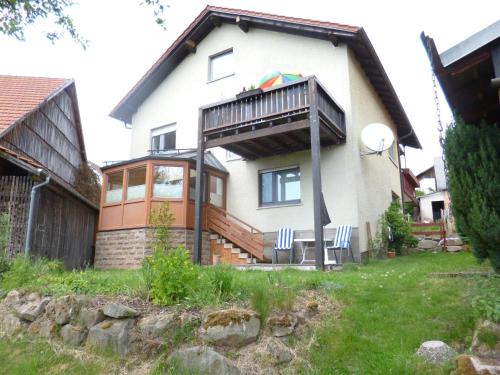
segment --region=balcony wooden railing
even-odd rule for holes
[[[259,231],[255,228],[232,215],[222,209],[210,205],[207,207],[208,211],[208,228],[213,231],[219,234],[256,258],[260,260],[264,258],[263,252],[264,248],[263,239],[263,233]]]
[[[201,108],[201,115],[202,127],[204,135],[209,137],[233,130],[237,133],[245,131],[254,130],[260,126],[281,124],[308,118],[308,114],[310,110],[310,84],[314,79],[317,93],[317,102],[320,119],[334,133],[341,137],[345,137],[345,118],[344,113],[331,96],[315,77],[308,77],[288,83],[269,88],[244,98],[227,100],[210,105]]]

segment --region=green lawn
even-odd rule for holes
[[[475,278],[440,278],[427,276],[431,272],[490,270],[489,265],[478,265],[470,253],[426,253],[417,255],[398,257],[392,260],[374,261],[365,266],[348,265],[343,272],[303,272],[289,269],[279,272],[242,271],[228,270],[233,276],[233,286],[230,293],[225,296],[215,296],[207,291],[194,293],[185,303],[191,305],[221,304],[228,301],[245,303],[258,290],[263,294],[285,289],[294,292],[303,289],[321,289],[343,306],[340,316],[325,319],[316,335],[317,341],[309,356],[317,374],[442,374],[449,373],[449,365],[442,368],[427,367],[413,355],[421,342],[434,339],[445,341],[459,349],[470,345],[471,336],[477,316],[471,305],[471,299],[480,281]],[[93,294],[115,294],[142,295],[145,288],[139,271],[97,271],[91,270],[83,272],[45,274],[35,279],[26,279],[22,287],[60,294],[72,291]],[[36,347],[10,347],[0,341],[0,363],[12,363],[22,369],[24,357],[28,367],[39,355]],[[53,365],[41,358],[38,364],[41,372]],[[500,280],[495,277],[489,287],[494,291],[500,290]],[[79,367],[69,358],[59,360],[76,366],[74,373],[79,373]],[[209,267],[200,270],[200,277],[211,272]],[[272,295],[273,299],[284,295]]]

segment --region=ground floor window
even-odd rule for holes
[[[297,167],[293,168],[267,171],[261,171],[259,174],[259,205],[263,206],[300,203],[300,169]]]

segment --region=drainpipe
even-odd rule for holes
[[[33,186],[31,190],[31,197],[29,211],[28,220],[27,233],[25,247],[25,256],[29,255],[31,249],[33,234],[33,230],[35,214],[35,206],[37,191],[42,187],[50,183],[50,176],[46,176],[46,178],[44,182],[38,184]],[[38,169],[39,175],[42,175],[42,170]]]

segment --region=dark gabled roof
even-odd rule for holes
[[[243,28],[252,27],[278,31],[298,35],[328,40],[335,45],[340,42],[344,42],[353,50],[356,57],[397,127],[397,132],[401,144],[416,148],[421,148],[420,143],[385,71],[366,33],[363,28],[335,23],[275,15],[253,11],[207,6],[116,106],[109,115],[114,118],[130,124],[132,116],[143,101],[170,73],[188,54],[193,45],[199,44],[208,33],[222,22],[238,25]]]
[[[115,162],[111,164],[104,166],[100,168],[102,171],[119,166],[126,165],[137,162],[147,160],[163,160],[186,161],[196,162],[197,151],[193,149],[194,150],[183,150],[179,152],[175,151],[171,153],[160,154],[161,153],[123,161]],[[204,160],[205,166],[212,168],[221,172],[227,174],[229,173],[222,163],[217,159],[213,153],[209,151],[205,151]]]

